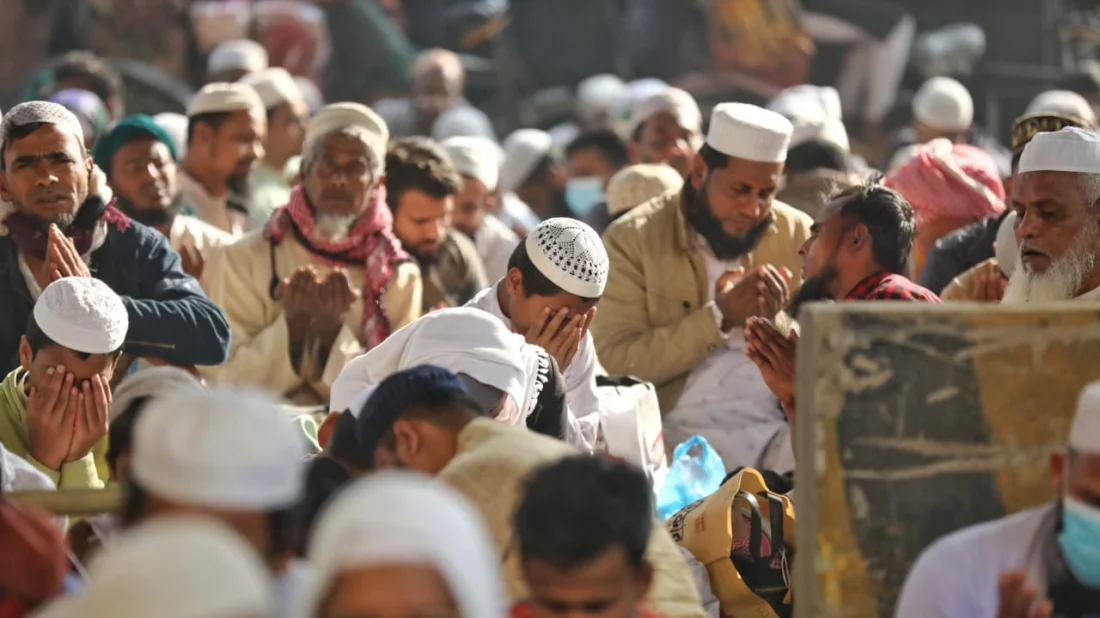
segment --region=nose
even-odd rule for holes
[[[1035,237],[1038,233],[1039,221],[1039,217],[1029,209],[1024,211],[1022,216],[1018,215],[1015,226],[1015,235],[1018,242]]]
[[[797,255],[802,258],[805,258],[808,253],[810,246],[812,242],[811,239],[807,239],[804,243],[801,244],[797,251]]]

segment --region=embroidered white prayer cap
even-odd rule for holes
[[[477,180],[484,184],[490,192],[495,192],[498,182],[503,155],[501,149],[490,139],[479,137],[453,137],[442,142],[441,146],[450,157],[456,169],[459,173]]]
[[[255,90],[266,109],[270,109],[283,103],[300,101],[304,102],[304,98],[298,84],[288,71],[280,67],[273,67],[252,73],[242,78],[239,83],[250,86]]]
[[[57,103],[42,101],[29,101],[18,105],[8,110],[0,124],[0,145],[6,144],[10,133],[14,128],[30,124],[46,123],[55,125],[78,138],[84,144],[84,130],[80,120],[73,113],[63,106]]]
[[[186,115],[170,112],[164,112],[153,117],[155,122],[168,133],[172,139],[178,159],[182,160],[186,154],[187,150],[187,137],[189,120]]]
[[[112,392],[112,399],[109,412],[109,419],[113,421],[128,409],[134,401],[143,398],[155,398],[177,389],[198,390],[203,390],[203,386],[199,380],[186,371],[177,367],[167,366],[160,366],[143,369],[125,378]]]
[[[305,133],[305,152],[309,150],[316,141],[331,133],[349,128],[360,130],[374,162],[384,161],[385,155],[390,136],[388,127],[383,119],[370,108],[362,104],[351,102],[342,102],[326,105],[311,118],[307,125]]]
[[[503,146],[504,156],[504,162],[500,170],[499,185],[500,192],[505,193],[513,192],[529,179],[531,174],[542,160],[551,153],[553,142],[552,137],[545,131],[534,129],[520,129],[511,134],[504,142]]]
[[[599,74],[584,79],[577,85],[577,98],[576,109],[577,115],[584,123],[598,123],[607,120],[609,115],[613,113],[615,106],[627,91],[627,85],[619,77],[609,74]]]
[[[530,259],[539,272],[564,291],[583,298],[598,298],[603,294],[609,271],[609,259],[599,234],[587,224],[571,218],[560,217],[545,220],[529,233],[524,242]]]
[[[739,103],[723,103],[715,107],[712,113],[710,126],[706,142],[712,148],[728,156],[751,161],[770,163],[784,162],[793,131],[793,124],[780,114],[754,105]]]
[[[839,95],[835,88],[809,85],[801,85],[785,89],[769,103],[768,109],[779,113],[791,121],[793,128],[792,136],[789,148],[814,140],[825,141],[836,145],[846,151],[850,151],[850,143],[842,118],[842,110]]]
[[[609,180],[606,192],[608,212],[612,216],[626,212],[650,200],[668,192],[681,190],[685,179],[676,170],[665,164],[640,164],[625,168],[617,173]]]
[[[207,71],[209,75],[215,75],[222,72],[232,70],[243,70],[251,72],[260,71],[269,67],[269,57],[265,48],[257,42],[247,39],[236,39],[219,44],[209,55]]]
[[[229,113],[243,111],[259,114],[264,114],[266,107],[254,88],[243,83],[230,83],[216,82],[204,86],[190,101],[187,108],[187,114],[189,118],[204,114],[215,113]]]
[[[974,109],[973,99],[966,87],[956,80],[946,77],[935,77],[926,81],[917,92],[913,101],[913,113],[915,118],[924,124],[941,131],[961,132],[969,129],[973,123]]]
[[[91,277],[65,277],[48,285],[35,303],[33,314],[35,321],[44,334],[60,346],[86,354],[107,354],[119,350],[123,345],[129,324],[127,310],[121,299],[106,283]]]
[[[276,610],[274,589],[269,570],[255,551],[239,534],[215,519],[190,515],[173,515],[155,518],[113,538],[89,563],[89,582],[78,591],[46,607],[39,618],[85,618],[95,616],[109,616],[113,618],[234,618],[244,616],[272,616]]]
[[[678,88],[669,87],[651,95],[640,102],[634,110],[631,117],[630,130],[631,136],[645,122],[660,114],[667,113],[672,115],[679,126],[694,133],[702,133],[702,115],[697,103],[691,94]]]
[[[1077,453],[1092,454],[1100,454],[1100,381],[1095,381],[1085,386],[1079,397],[1075,414],[1072,422],[1068,441],[1070,449]]]
[[[1039,94],[1029,103],[1024,115],[1047,114],[1059,114],[1081,119],[1092,127],[1097,127],[1097,115],[1087,100],[1079,94],[1068,90],[1051,90]]]
[[[1056,132],[1039,133],[1026,145],[1020,159],[1018,171],[1020,174],[1039,171],[1047,171],[1096,174],[1100,173],[1100,135],[1095,131],[1082,129],[1075,127],[1068,127]]]
[[[303,492],[305,449],[296,426],[276,400],[257,392],[223,389],[203,390],[177,389],[156,398],[147,405],[135,424],[132,469],[135,480],[148,492],[175,502],[242,511],[281,509],[293,505]]]
[[[448,110],[440,115],[432,125],[431,135],[434,140],[441,142],[453,137],[461,136],[480,137],[496,141],[496,133],[491,121],[483,112],[469,105],[461,105]]]

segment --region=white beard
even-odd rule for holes
[[[1019,249],[1016,254],[1016,266],[1006,287],[1002,303],[1009,304],[1056,302],[1071,300],[1077,296],[1077,292],[1091,273],[1096,263],[1095,251],[1100,231],[1100,227],[1094,224],[1088,225],[1079,233],[1069,252],[1051,266],[1046,272],[1041,274],[1029,271],[1023,263]]]
[[[315,240],[330,242],[339,242],[346,239],[350,231],[359,220],[359,215],[340,215],[316,213],[315,216],[313,234]]]

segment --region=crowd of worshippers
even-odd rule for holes
[[[432,52],[415,68],[448,94],[430,114],[411,97],[370,107],[349,101],[311,108],[299,84],[283,69],[234,70],[235,81],[211,82],[191,99],[186,118],[119,117],[89,142],[86,121],[62,101],[30,101],[5,112],[0,129],[0,445],[2,492],[77,490],[113,505],[94,515],[51,518],[0,497],[0,615],[214,618],[394,616],[717,616],[733,602],[721,562],[655,521],[652,478],[634,464],[605,459],[605,379],[629,376],[652,386],[660,412],[661,451],[703,435],[731,474],[753,468],[793,505],[796,348],[800,307],[812,301],[973,301],[1019,303],[1100,299],[1100,136],[1090,102],[1069,91],[1044,92],[1013,125],[1011,152],[972,144],[973,102],[959,83],[940,77],[922,86],[884,175],[851,151],[835,90],[811,86],[788,88],[766,107],[723,102],[705,116],[690,93],[656,82],[627,86],[606,75],[585,84],[576,126],[516,131],[500,144],[461,96],[461,68],[447,52]],[[1083,394],[1068,456],[1053,467],[1064,497],[1042,509],[946,539],[919,561],[903,594],[898,616],[1051,616],[1098,600],[1096,445],[1100,396],[1094,388]],[[1045,540],[1067,569],[1055,574],[1023,565],[1024,537]],[[982,579],[948,579],[940,563],[972,561],[982,555]],[[790,580],[769,611],[790,615]]]

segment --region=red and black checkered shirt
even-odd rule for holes
[[[880,272],[866,278],[854,287],[844,300],[885,300],[942,303],[941,299],[937,295],[902,276],[886,272]]]

